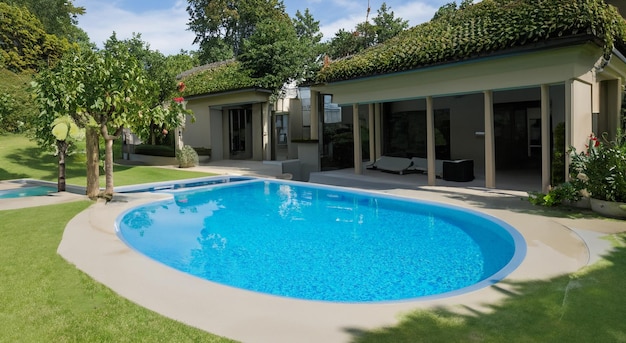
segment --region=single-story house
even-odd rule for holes
[[[512,171],[540,174],[537,190],[547,190],[558,173],[564,179],[568,164],[567,151],[570,146],[583,150],[590,134],[607,132],[612,138],[623,124],[623,99],[626,74],[626,22],[616,9],[601,0],[548,0],[540,2],[529,0],[484,0],[479,3],[443,15],[429,22],[412,28],[383,44],[373,47],[351,57],[331,62],[325,65],[310,88],[299,88],[287,99],[273,99],[269,90],[256,87],[250,82],[226,89],[208,88],[186,96],[187,107],[195,113],[195,123],[187,123],[184,132],[184,144],[212,148],[212,159],[237,159],[268,160],[304,158],[302,151],[315,156],[314,168],[352,167],[357,174],[362,174],[365,160],[372,162],[383,156],[427,159],[428,184],[437,185],[435,169],[438,160],[472,160],[475,174],[485,180],[485,187],[497,188],[497,176]],[[199,78],[206,84],[219,84],[221,65],[209,68],[213,74]]]

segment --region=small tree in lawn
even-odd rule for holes
[[[59,163],[58,191],[61,192],[66,190],[66,157],[72,144],[76,141],[84,139],[84,130],[79,128],[70,116],[63,116],[53,120],[51,131],[56,140],[56,146]]]
[[[34,83],[34,87],[41,109],[38,126],[38,133],[44,140],[52,139],[50,134],[45,135],[50,125],[56,118],[66,115],[71,116],[79,126],[86,128],[87,142],[87,195],[91,198],[99,197],[98,173],[98,141],[100,134],[105,142],[105,156],[104,167],[106,180],[103,197],[110,199],[113,194],[113,141],[120,137],[124,127],[135,128],[146,124],[145,116],[150,116],[152,112],[158,113],[174,125],[180,116],[177,110],[162,110],[162,104],[157,111],[152,108],[149,93],[150,81],[137,59],[121,44],[108,44],[107,49],[99,51],[82,50],[73,52],[67,56],[57,65]],[[171,121],[164,113],[178,118]]]

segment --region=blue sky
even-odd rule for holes
[[[150,44],[151,49],[160,51],[165,54],[174,54],[182,50],[194,50],[198,47],[192,44],[195,34],[187,30],[188,15],[186,11],[187,0],[75,0],[74,5],[86,7],[86,14],[79,17],[79,26],[88,33],[92,41],[101,47],[103,42],[115,31],[119,39],[129,38],[133,32],[142,34],[142,39]],[[365,20],[368,4],[368,0],[283,0],[288,13],[292,18],[298,9],[302,12],[308,8],[316,20],[320,21],[320,26],[325,39],[330,39],[340,29],[352,30],[356,24]],[[437,9],[452,0],[369,0],[371,10],[370,18],[376,16],[376,11],[385,2],[398,17],[409,21],[410,27],[430,20]]]

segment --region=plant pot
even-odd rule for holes
[[[602,200],[598,199],[591,198],[590,201],[592,211],[607,217],[622,219],[626,219],[626,203]]]
[[[585,209],[590,209],[591,207],[590,202],[590,198],[588,197],[583,197],[576,201],[566,200],[564,200],[563,204],[569,206],[576,208]]]

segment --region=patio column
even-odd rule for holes
[[[375,119],[375,104],[368,104],[368,116],[369,138],[369,161],[373,163],[376,159],[375,154],[375,136],[376,128],[374,123]]]
[[[485,187],[490,188],[495,188],[495,146],[494,125],[493,118],[494,120],[493,107],[493,91],[489,90],[484,92],[484,115],[485,137],[484,141],[485,147]]]
[[[434,116],[433,99],[431,95],[426,98],[426,132],[427,134],[426,139],[427,155],[427,165],[428,185],[432,186],[436,185],[435,158],[436,160],[434,125]]]
[[[353,131],[354,153],[354,166],[355,174],[362,174],[363,172],[362,154],[361,141],[360,125],[359,116],[359,104],[353,104]]]
[[[310,92],[310,140],[319,140],[319,115],[318,111],[319,99],[319,92],[312,90]]]
[[[270,110],[271,105],[269,101],[262,104],[261,108],[263,121],[262,123],[263,125],[262,131],[263,129],[263,159],[268,160],[272,160],[272,135],[271,124],[272,120],[271,115],[271,108]]]
[[[382,127],[381,122],[382,118],[380,117],[382,116],[381,109],[381,104],[376,102],[375,107],[375,126],[374,124],[375,130],[375,159],[377,159],[381,157],[382,153],[382,135],[381,131]]]
[[[549,85],[543,84],[541,87],[541,152],[541,164],[542,192],[547,193],[549,190],[551,182],[551,167],[550,158],[551,154],[550,149],[550,100]]]

